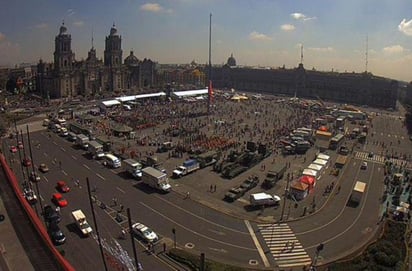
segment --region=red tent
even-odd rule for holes
[[[309,190],[310,190],[315,186],[316,182],[315,178],[311,176],[305,176],[307,175],[303,176],[299,179],[299,181],[308,185],[309,186]]]

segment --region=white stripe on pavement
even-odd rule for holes
[[[71,157],[75,160],[77,160],[77,157],[72,155]]]
[[[97,176],[103,180],[106,180],[104,177],[97,173],[96,172],[96,176]]]
[[[63,170],[61,170],[64,175],[67,176],[68,174]]]
[[[90,166],[89,168],[86,164],[83,164],[84,167],[90,170]]]
[[[117,190],[124,194],[127,193],[125,191],[118,187],[116,187]]]
[[[246,226],[249,232],[261,258],[266,268],[270,266],[270,264],[259,242],[249,221],[248,220],[244,220]]]

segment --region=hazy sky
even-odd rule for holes
[[[139,59],[149,58],[160,63],[188,63],[194,60],[200,63],[206,63],[208,59],[209,14],[212,13],[212,64],[223,64],[232,52],[239,65],[267,66],[278,67],[284,65],[288,68],[295,67],[300,61],[300,43],[304,46],[304,65],[307,69],[349,71],[361,72],[365,70],[366,40],[368,36],[368,70],[374,74],[412,82],[412,0],[151,0],[150,2],[137,0],[2,0],[0,6],[0,65],[12,65],[23,62],[36,62],[41,58],[49,62],[53,59],[54,39],[63,20],[72,38],[72,47],[78,60],[86,57],[91,45],[92,31],[94,36],[94,44],[99,58],[103,58],[104,42],[114,21],[122,39],[123,57],[127,57],[131,48]]]

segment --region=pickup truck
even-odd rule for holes
[[[182,166],[178,166],[173,172],[173,176],[174,178],[178,178],[182,177],[199,169],[200,169],[200,164],[195,159],[191,159],[186,161],[184,161]]]

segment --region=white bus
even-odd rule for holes
[[[121,162],[119,158],[112,154],[105,154],[105,158],[104,156],[105,161],[108,166],[113,168],[117,168],[121,167]]]

